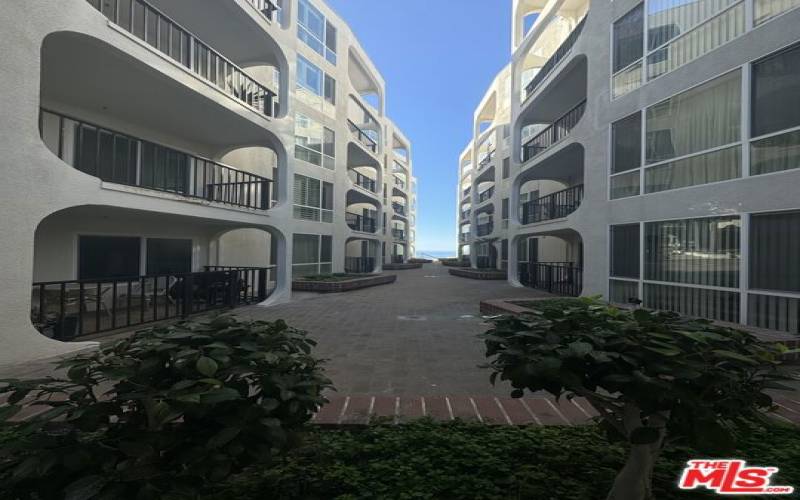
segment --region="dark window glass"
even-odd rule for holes
[[[501,207],[502,219],[505,220],[509,218],[509,199],[504,197],[501,201]]]
[[[327,128],[324,128],[323,133],[323,153],[330,157],[335,157],[335,132]]]
[[[140,238],[136,237],[81,236],[79,236],[79,279],[101,279],[140,276],[140,259],[141,247]]]
[[[332,237],[324,235],[321,238],[320,258],[320,262],[332,262]]]
[[[192,269],[192,241],[184,239],[157,239],[147,239],[147,258],[146,273],[149,275],[178,274],[189,273]]]
[[[752,86],[752,136],[758,136],[794,127],[800,125],[800,71],[800,44],[778,53],[758,62],[753,65]]]
[[[800,211],[767,214],[759,214],[751,216],[750,233],[750,288],[757,289],[796,292],[800,291],[800,237]]]
[[[505,158],[503,159],[502,170],[502,178],[505,179],[509,178],[510,174],[510,158]]]
[[[612,173],[622,172],[640,167],[641,161],[641,114],[638,112],[630,116],[616,122],[612,126]]]
[[[333,78],[326,74],[324,80],[324,97],[330,104],[335,105],[336,103],[336,82]]]
[[[508,260],[508,241],[507,239],[503,239],[502,241],[501,239],[501,260]]]
[[[98,172],[98,130],[92,127],[77,125],[75,139],[75,168],[90,175],[97,176]]]
[[[322,187],[322,209],[331,210],[333,209],[333,184],[327,182],[323,182]]]
[[[325,41],[327,49],[335,53],[337,52],[337,31],[335,27],[331,23],[326,21]]]
[[[614,23],[613,28],[613,71],[616,72],[624,68],[643,57],[644,15],[644,4],[640,4]]]
[[[638,224],[632,224],[630,225],[620,225],[611,227],[611,276],[633,278],[639,278],[640,258],[640,233]]]

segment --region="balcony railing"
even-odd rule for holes
[[[494,186],[480,193],[479,194],[478,199],[478,203],[481,203],[485,201],[490,199],[493,196],[494,192]]]
[[[348,212],[346,212],[346,223],[352,230],[369,233],[375,233],[377,229],[377,222],[375,218],[365,216]]]
[[[401,264],[405,262],[405,257],[402,255],[392,255],[391,258],[391,263],[396,264]]]
[[[406,215],[406,207],[398,203],[392,203],[392,206],[395,213],[399,215],[404,216]]]
[[[463,243],[467,242],[469,238],[470,234],[471,233],[461,233],[459,236],[459,241]]]
[[[270,0],[246,0],[254,6],[266,17],[270,20],[275,22],[275,13],[278,9],[276,4]]]
[[[522,224],[529,224],[566,217],[573,212],[580,206],[583,196],[583,185],[581,184],[541,197],[529,201],[522,204],[522,213],[521,218]]]
[[[406,190],[405,189],[407,185],[404,181],[396,177],[395,176],[394,181],[395,186],[396,186],[402,190]]]
[[[461,220],[468,220],[471,214],[471,210],[464,210],[466,211],[462,211],[460,215],[461,216]]]
[[[478,237],[486,236],[492,233],[494,229],[494,225],[492,220],[488,220],[490,221],[480,224],[476,224],[476,233]]]
[[[467,187],[469,188],[464,189],[462,193],[462,197],[464,197],[464,198],[470,195],[471,191],[471,187]]]
[[[364,274],[373,272],[375,268],[375,257],[345,257],[345,273]]]
[[[488,153],[479,163],[479,170],[482,169],[487,166],[491,162],[494,157],[496,153],[496,150],[492,150],[488,152]]]
[[[579,296],[582,290],[582,268],[576,266],[571,262],[519,262],[518,267],[520,283],[528,287],[546,291],[550,293],[567,296]]]
[[[478,269],[495,269],[496,265],[492,258],[489,256],[476,256],[476,265]]]
[[[43,109],[40,115],[40,131],[43,140],[58,157],[78,170],[106,181],[251,209],[266,210],[270,208],[270,189],[272,180],[246,172],[206,159],[120,133]]]
[[[568,136],[572,129],[577,125],[584,113],[586,105],[586,100],[583,101],[559,118],[556,121],[523,145],[522,158],[523,162],[526,162]]]
[[[359,143],[374,153],[377,153],[377,142],[351,120],[348,119],[347,123],[352,134],[355,136]]]
[[[276,93],[249,76],[241,68],[201,41],[193,34],[144,0],[86,0],[96,9],[106,16],[110,21],[153,47],[197,75],[208,81],[230,96],[268,116],[276,116],[276,111],[273,104]]]
[[[152,322],[185,317],[210,310],[263,302],[275,289],[274,266],[261,268],[245,267],[222,267],[212,266],[201,272],[83,280],[77,280],[33,283],[31,313],[34,326],[47,336],[61,340],[69,340],[80,336],[136,326]]]
[[[376,181],[360,173],[356,172],[354,176],[353,181],[356,185],[374,193],[377,192]]]
[[[526,85],[526,99],[530,97],[537,88],[553,70],[565,57],[570,51],[579,37],[585,24],[586,17],[584,17],[566,39],[558,48],[555,52],[540,69],[531,81]]]
[[[406,235],[404,230],[398,229],[392,229],[392,234],[395,240],[404,241],[406,240]]]

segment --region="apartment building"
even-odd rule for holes
[[[646,307],[786,332],[800,333],[800,194],[800,39],[800,2],[793,0],[617,0],[605,3],[585,0],[513,1],[509,101],[494,108],[509,108],[509,171],[493,178],[501,194],[485,194],[492,174],[480,173],[483,137],[477,132],[458,162],[462,178],[459,186],[460,230],[460,254],[470,253],[473,266],[506,267],[511,283],[566,295],[600,295],[621,304],[641,301]],[[493,229],[495,251],[485,249],[475,212],[487,196],[508,221],[508,229]],[[475,116],[475,131],[489,117],[480,106]],[[498,260],[480,258],[500,253]]]
[[[3,169],[2,266],[4,278],[0,293],[0,363],[18,362],[65,353],[91,345],[80,341],[90,335],[238,304],[272,304],[290,299],[292,277],[335,272],[381,272],[383,264],[412,257],[416,213],[411,142],[385,114],[385,82],[344,21],[321,0],[61,0],[30,0],[5,4],[0,29],[4,55],[0,66]]]

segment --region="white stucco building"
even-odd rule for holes
[[[568,295],[601,295],[618,304],[641,300],[647,307],[800,334],[800,193],[800,30],[800,2],[793,0],[620,0],[605,2],[582,0],[513,0],[511,61],[491,86],[475,114],[473,138],[459,160],[459,254],[470,253],[473,266],[506,268],[511,282]]]
[[[238,303],[277,303],[290,299],[292,276],[338,272],[381,272],[383,263],[405,260],[413,255],[415,211],[411,142],[385,114],[385,82],[344,21],[320,0],[75,0],[30,0],[5,3],[0,21],[3,55],[0,67],[2,123],[3,212],[0,251],[4,279],[0,292],[0,364],[47,357],[86,347],[86,343],[63,340]]]

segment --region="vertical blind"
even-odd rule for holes
[[[646,280],[735,288],[739,286],[740,246],[740,220],[738,216],[730,216],[645,223],[644,267]]]
[[[751,216],[750,229],[750,288],[756,289],[792,292],[800,292],[800,211],[764,214],[755,214]]]

